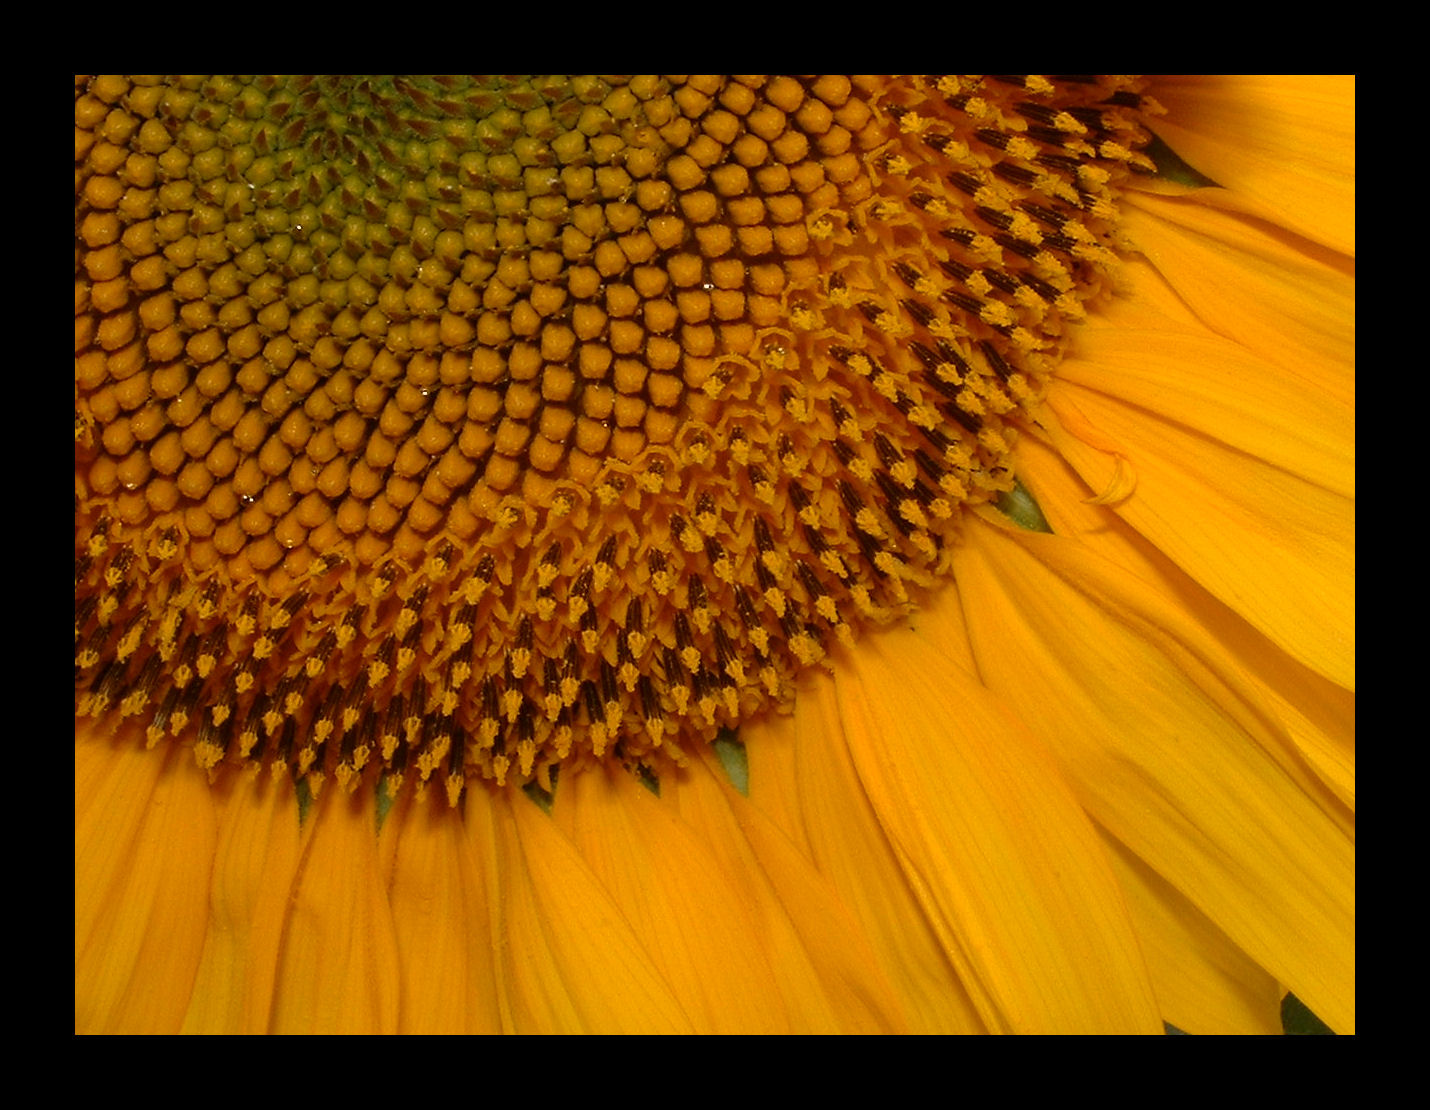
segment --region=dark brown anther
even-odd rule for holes
[[[642,672],[637,684],[642,716],[647,721],[664,722],[664,713],[661,707],[649,675]]]
[[[864,502],[848,481],[840,480],[838,486],[840,496],[850,516],[851,521],[857,524],[856,518],[865,508]]]
[[[894,264],[893,269],[903,283],[910,288],[914,288],[923,280],[923,276],[910,265],[903,261],[899,261]]]
[[[466,734],[464,730],[453,727],[450,722],[444,722],[441,726],[447,745],[447,763],[448,775],[457,776],[462,774],[465,766],[466,758]]]
[[[734,590],[737,614],[740,618],[742,624],[747,631],[760,627],[760,622],[753,603],[745,587],[737,585]]]
[[[796,573],[812,603],[827,595],[827,591],[811,567],[802,560],[795,560]]]
[[[675,614],[674,627],[677,648],[683,653],[689,649],[693,649],[694,643],[689,622],[684,612]]]
[[[990,367],[1000,379],[1006,382],[1011,376],[1013,371],[994,345],[990,341],[982,340],[978,345]]]
[[[716,658],[718,670],[721,674],[728,674],[731,663],[737,659],[737,655],[727,633],[722,625],[717,622],[713,627],[716,650]]]
[[[601,698],[604,705],[620,704],[621,700],[615,667],[609,662],[602,658],[599,671],[599,677]]]
[[[891,444],[885,435],[881,432],[874,435],[874,445],[881,464],[887,469],[891,469],[903,460],[895,447]]]
[[[259,763],[263,761],[270,733],[264,726],[264,718],[267,716],[271,697],[261,691],[251,704],[239,732],[239,749],[250,762]]]
[[[230,755],[237,731],[235,717],[232,713],[227,714],[222,724],[214,725],[212,714],[204,713],[200,717],[196,746],[201,749],[208,748],[221,753],[220,759],[227,759]]]
[[[604,715],[600,695],[593,680],[587,679],[582,682],[580,690],[580,697],[585,709],[588,724],[603,721]]]
[[[942,294],[941,299],[956,308],[976,316],[982,310],[983,302],[979,299],[969,294],[950,289]]]
[[[907,298],[899,302],[907,314],[912,317],[922,326],[926,328],[930,326],[936,318],[935,312],[926,305],[911,298]]]
[[[950,174],[947,179],[955,188],[969,197],[973,197],[983,187],[981,183],[969,174],[961,170]]]

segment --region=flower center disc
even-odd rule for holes
[[[192,736],[202,765],[269,762],[318,782],[440,777],[454,802],[472,779],[547,781],[555,764],[615,754],[630,764],[656,760],[787,697],[793,676],[866,622],[887,620],[940,573],[962,509],[1011,487],[1007,458],[1019,422],[1109,265],[1115,182],[1142,158],[1135,86],[1105,78],[90,78],[76,84],[76,713],[145,723],[150,741]]]

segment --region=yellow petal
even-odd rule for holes
[[[1225,188],[1198,191],[1203,203],[1233,205],[1344,253],[1355,253],[1355,77],[1348,75],[1196,75],[1157,77],[1150,91],[1168,112],[1152,123],[1155,131],[1181,158]]]
[[[954,554],[958,590],[984,679],[1051,745],[1084,806],[1097,821],[1187,897],[1236,943],[1337,1029],[1354,1028],[1354,847],[1350,829],[1310,798],[1268,753],[1281,742],[1268,735],[1280,727],[1214,642],[1155,590],[1061,537],[970,527],[968,542]]]
[[[1218,306],[1213,319],[1203,319],[1188,311],[1183,299],[1191,282],[1179,276],[1172,280],[1146,262],[1130,261],[1123,269],[1132,293],[1110,300],[1079,333],[1072,355],[1060,365],[1056,381],[1072,381],[1118,398],[1130,405],[1184,425],[1231,448],[1350,498],[1355,492],[1354,402],[1345,395],[1353,386],[1352,362],[1327,362],[1325,371],[1307,387],[1308,358],[1297,359],[1294,374],[1265,351],[1285,352],[1288,342],[1278,333],[1259,346],[1227,335],[1227,314]],[[1271,315],[1265,296],[1255,297],[1255,327],[1266,328]],[[1224,292],[1231,275],[1213,277],[1227,301],[1246,303],[1246,289]],[[1288,323],[1285,330],[1312,341],[1323,355],[1326,350],[1308,328]],[[1189,268],[1204,272],[1214,264],[1200,261]],[[1166,222],[1148,223],[1165,232]],[[1347,336],[1347,354],[1353,345],[1353,336]]]
[[[854,769],[843,733],[833,679],[817,672],[801,681],[792,718],[775,717],[746,730],[750,768],[750,800],[755,809],[769,816],[813,862],[832,885],[872,945],[878,965],[894,991],[911,1032],[923,1034],[980,1033],[988,1031],[963,986],[940,937],[908,882]]]
[[[765,1033],[800,1031],[833,1022],[823,997],[785,997],[772,967],[772,952],[732,877],[678,816],[628,773],[619,768],[575,776],[562,783],[553,814],[645,944],[656,967],[702,1032]]]
[[[899,860],[902,873],[926,911],[981,1016],[992,1031],[1160,1033],[1161,1025],[1138,947],[1100,840],[1043,749],[981,686],[934,653],[914,630],[899,629],[875,636],[840,663],[835,676],[846,742],[862,783]]]
[[[1246,1034],[1269,1035],[1281,1033],[1280,1003],[1281,991],[1275,979],[1246,955],[1214,924],[1174,888],[1118,842],[1108,836],[1109,853],[1135,925],[1164,1018],[1182,1032],[1204,1035]]]
[[[1136,302],[1115,302],[1106,309],[1106,325],[1089,330],[1049,391],[1047,429],[1054,443],[1094,492],[1115,489],[1115,510],[1200,583],[1300,661],[1347,689],[1354,689],[1354,502],[1346,493],[1351,468],[1348,432],[1337,424],[1335,403],[1297,402],[1275,371],[1242,348],[1208,335],[1165,326],[1158,311]],[[1292,414],[1278,425],[1277,406],[1284,404]]]
[[[711,763],[698,762],[667,789],[683,820],[718,860],[735,885],[736,895],[755,917],[755,927],[769,953],[769,961],[783,998],[797,1000],[791,1005],[800,1032],[884,1033],[907,1032],[891,985],[881,972],[873,947],[831,885],[772,821],[746,798],[719,781]],[[747,730],[756,744],[762,742],[757,728]]]
[[[449,807],[445,797],[434,791],[397,806],[383,824],[382,839],[395,839],[389,897],[397,944],[400,992],[398,1032],[418,1034],[489,1034],[502,1032],[488,885],[463,828],[462,814]],[[493,804],[485,790],[475,790],[465,799],[468,808]]]
[[[1020,441],[1017,450],[1017,473],[1036,497],[1057,535],[1072,538],[1133,576],[1156,584],[1232,658],[1255,686],[1262,700],[1276,712],[1293,747],[1278,757],[1280,763],[1314,797],[1319,788],[1305,779],[1304,768],[1309,768],[1344,808],[1355,811],[1355,695],[1320,676],[1295,660],[1201,586],[1107,506],[1093,503],[1091,492],[1064,459],[1031,435]]]
[[[281,956],[273,1018],[274,1033],[372,1034],[395,1032],[398,1008],[398,962],[393,925],[377,848],[376,809],[372,786],[349,795],[338,789],[325,790],[305,819],[310,825]]]
[[[76,1031],[87,1033],[163,1033],[177,1029],[190,1000],[202,949],[215,837],[213,803],[206,783],[186,753],[176,748],[161,752],[144,751],[140,730],[124,727],[114,739],[89,738],[77,725],[75,819],[75,943]]]
[[[517,797],[468,812],[469,833],[479,852],[487,845],[501,879],[497,913],[504,1030],[518,1033],[692,1033],[692,1023],[654,967],[652,956],[604,889],[554,822],[524,797]]]
[[[1125,271],[1133,302],[1152,302],[1167,316],[1190,315],[1209,333],[1237,342],[1283,374],[1344,405],[1353,402],[1355,354],[1355,260],[1289,238],[1269,226],[1197,204],[1193,198],[1173,198],[1129,192],[1122,207],[1122,229],[1155,272],[1155,276],[1138,263]],[[1349,439],[1352,430],[1346,424],[1337,430],[1339,439]],[[1093,329],[1114,326],[1106,318],[1093,320]],[[1184,364],[1199,369],[1203,363],[1190,357]],[[1289,415],[1299,414],[1305,403],[1294,405]],[[1165,344],[1147,353],[1167,352]]]
[[[1219,444],[1147,414],[1132,411],[1116,399],[1069,384],[1049,400],[1066,435],[1054,432],[1055,442],[1093,490],[1105,489],[1116,479],[1119,460],[1129,460],[1136,473],[1136,491],[1115,505],[1120,514],[1200,583],[1303,663],[1347,689],[1355,689],[1355,555],[1347,500],[1252,459],[1240,458],[1228,467],[1229,454]],[[1112,452],[1087,445],[1083,427],[1116,445]]]
[[[220,810],[218,838],[210,894],[210,910],[202,960],[183,1030],[188,1033],[266,1033],[272,1006],[280,947],[300,856],[298,807],[291,781],[262,774],[237,774],[215,791]]]

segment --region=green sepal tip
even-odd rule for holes
[[[550,817],[554,801],[554,789],[550,791],[546,790],[533,780],[526,783],[521,787],[522,792],[545,813]]]
[[[1051,534],[1053,531],[1035,498],[1021,482],[1015,479],[1015,483],[1012,489],[1001,493],[995,503],[995,507],[1019,527],[1031,531]]]
[[[638,764],[634,769],[638,781],[658,798],[661,792],[660,781],[654,770],[645,764]]]
[[[722,729],[711,745],[732,786],[741,794],[748,797],[749,777],[747,753],[745,745],[740,741],[736,732],[730,729]]]
[[[385,774],[379,779],[375,796],[376,824],[379,832],[397,800],[397,790],[391,777]]]
[[[1217,182],[1198,171],[1188,163],[1159,137],[1153,134],[1151,142],[1143,151],[1156,165],[1155,176],[1176,184],[1194,188],[1220,187]]]
[[[305,778],[298,778],[295,783],[295,797],[297,802],[300,828],[306,820],[313,807],[315,799],[310,786]]]

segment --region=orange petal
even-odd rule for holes
[[[75,924],[76,1031],[87,1033],[172,1033],[178,1030],[191,995],[203,945],[209,877],[214,861],[215,836],[213,804],[206,782],[185,751],[145,752],[140,730],[126,726],[114,739],[95,739],[77,723],[76,745]]]
[[[1200,583],[1300,661],[1347,689],[1354,689],[1354,503],[1345,491],[1352,468],[1347,413],[1338,424],[1334,403],[1298,402],[1279,375],[1244,349],[1203,333],[1163,329],[1159,313],[1129,301],[1108,305],[1104,327],[1087,329],[1076,359],[1068,359],[1049,392],[1047,432],[1093,491],[1108,491],[1117,512]]]
[[[1269,753],[1286,742],[1270,735],[1280,727],[1215,643],[1154,589],[1060,537],[1008,531],[986,525],[973,528],[953,558],[958,587],[985,683],[1008,700],[1055,751],[1087,812],[1198,907],[1240,947],[1338,1029],[1354,1026],[1354,849],[1350,829],[1306,794]]]
[[[210,891],[210,910],[201,966],[183,1028],[186,1033],[266,1033],[273,1001],[280,946],[300,857],[299,812],[291,780],[244,772],[214,791],[220,812],[217,848]]]
[[[1161,1024],[1136,941],[1102,844],[1041,745],[985,691],[911,629],[897,629],[873,636],[841,662],[834,675],[845,736],[857,772],[910,887],[918,898],[987,1027],[995,1031],[1160,1033]]]
[[[473,807],[468,814],[469,833],[479,852],[487,845],[500,880],[497,913],[504,1030],[519,1033],[689,1033],[694,1028],[667,984],[654,969],[654,959],[621,912],[554,822],[524,797],[497,798],[491,807]]]
[[[670,803],[661,801],[622,768],[571,776],[561,784],[552,814],[638,934],[658,969],[700,1031],[724,1033],[774,1033],[832,1026],[833,1019],[821,994],[814,987],[803,997],[786,997],[772,965],[773,954],[760,928],[757,913],[743,901],[738,883],[678,816]]]
[[[1278,759],[1312,796],[1328,787],[1340,805],[1355,811],[1355,696],[1297,662],[1201,586],[1107,506],[1092,503],[1093,494],[1062,457],[1031,435],[1022,439],[1017,448],[1017,473],[1036,497],[1057,535],[1072,538],[1133,576],[1154,583],[1233,658],[1280,719],[1294,747]],[[1319,787],[1306,781],[1301,763],[1319,777]]]
[[[1195,319],[1206,332],[1240,344],[1287,377],[1313,387],[1317,395],[1293,402],[1292,415],[1324,396],[1343,405],[1353,403],[1355,352],[1355,260],[1320,250],[1257,222],[1198,205],[1193,198],[1172,198],[1132,192],[1126,195],[1121,210],[1122,231],[1156,273],[1137,263],[1125,271],[1132,296],[1122,299],[1155,304],[1165,316]],[[1191,372],[1208,365],[1194,356],[1181,362]],[[1337,442],[1351,439],[1350,426],[1337,427]],[[1148,355],[1166,354],[1168,346],[1147,348]],[[1093,321],[1093,328],[1115,326],[1109,321]]]
[[[1175,889],[1114,839],[1108,837],[1109,853],[1131,913],[1163,1015],[1169,1023],[1185,1033],[1204,1035],[1272,1035],[1281,1033],[1280,1003],[1281,991],[1277,982]]]
[[[892,987],[910,1031],[922,1034],[981,1033],[987,1030],[962,985],[939,936],[902,873],[899,860],[884,833],[854,769],[843,734],[833,679],[818,671],[802,678],[792,718],[774,717],[744,729],[750,766],[750,803],[772,819],[829,882],[872,945],[879,969]]]
[[[769,960],[783,998],[798,1000],[790,1006],[802,1032],[888,1033],[906,1031],[892,987],[880,971],[877,957],[869,941],[827,879],[816,871],[811,861],[750,800],[723,783],[723,773],[711,762],[697,762],[677,781],[662,789],[678,806],[682,819],[717,859],[736,886],[736,895],[755,917],[755,927],[769,953]],[[763,743],[757,727],[744,730],[758,743]]]
[[[1184,304],[1190,282],[1179,277],[1170,278],[1144,261],[1131,261],[1123,268],[1131,293],[1111,300],[1078,332],[1074,351],[1059,367],[1055,380],[1073,381],[1184,425],[1233,449],[1273,465],[1346,497],[1355,495],[1355,453],[1352,355],[1354,336],[1343,336],[1346,361],[1325,360],[1324,370],[1307,386],[1308,358],[1298,358],[1293,373],[1265,351],[1286,352],[1289,339],[1278,331],[1261,343],[1230,324],[1220,305],[1203,320]],[[1291,320],[1283,330],[1313,344],[1323,356],[1326,348],[1311,329]],[[1230,273],[1213,278],[1223,299],[1245,305],[1248,291],[1227,293]],[[1266,296],[1253,299],[1256,327],[1265,328],[1271,315]],[[1209,262],[1197,262],[1198,272],[1216,268]]]
[[[404,800],[385,820],[381,837],[395,839],[389,898],[396,936],[400,975],[399,1033],[488,1034],[502,1032],[487,883],[464,830],[462,813],[449,807],[445,797],[434,791],[421,798]],[[491,800],[483,789],[475,789],[465,799],[468,807],[490,806]]]
[[[1149,91],[1168,111],[1153,127],[1180,157],[1225,188],[1200,190],[1196,195],[1203,203],[1232,205],[1344,253],[1355,254],[1355,77],[1348,75],[1198,75],[1157,77]]]
[[[273,1012],[274,1033],[390,1033],[396,1031],[399,993],[396,943],[378,851],[374,787],[366,786],[349,795],[338,789],[326,789],[304,819],[311,823],[283,945]]]

